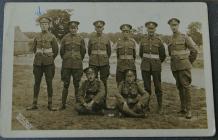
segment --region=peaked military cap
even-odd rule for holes
[[[77,26],[81,23],[80,22],[76,21],[71,21],[67,24],[70,26],[79,27]]]
[[[171,18],[168,22],[169,25],[174,24],[179,24],[180,22],[180,20],[176,18]]]
[[[131,30],[132,28],[132,26],[128,24],[124,24],[120,26],[120,30],[124,31],[125,30]]]
[[[103,27],[105,24],[105,22],[101,20],[96,20],[98,21],[93,22],[93,25],[96,27]]]
[[[95,71],[95,68],[91,67],[88,67],[84,69],[83,72],[87,74],[88,73],[95,73],[96,69]]]
[[[145,23],[145,26],[148,28],[152,28],[152,29],[157,27],[159,25],[157,23],[152,21],[149,21]]]
[[[51,22],[51,19],[50,18],[46,16],[41,16],[43,17],[39,17],[38,20],[39,23],[47,23]]]

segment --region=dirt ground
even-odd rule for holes
[[[205,91],[203,88],[199,89],[192,87],[192,112],[193,116],[191,120],[187,120],[181,115],[177,114],[180,108],[180,105],[178,93],[174,84],[163,83],[162,85],[164,94],[163,97],[163,104],[164,114],[162,115],[157,114],[156,111],[157,102],[154,94],[152,95],[151,104],[151,111],[148,118],[123,118],[104,116],[80,116],[75,112],[74,107],[74,99],[73,86],[72,81],[69,91],[68,99],[67,104],[67,109],[63,111],[57,111],[51,112],[47,110],[47,97],[46,86],[44,78],[41,84],[41,88],[39,97],[38,104],[39,109],[35,111],[26,111],[26,107],[30,106],[32,102],[33,92],[33,82],[32,67],[28,65],[14,65],[13,93],[12,128],[14,130],[23,130],[27,129],[15,118],[20,113],[26,118],[33,127],[32,129],[39,130],[54,130],[61,129],[65,130],[78,129],[172,129],[179,128],[177,129],[188,128],[207,128],[207,118],[205,98]],[[60,69],[57,67],[53,85],[54,94],[53,99],[54,107],[59,107],[61,104],[61,99],[62,83],[60,77]],[[115,78],[113,75],[108,81],[109,90],[108,105],[113,104],[114,99],[112,97],[113,93],[117,92]]]

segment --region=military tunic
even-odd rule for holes
[[[78,90],[80,81],[83,73],[83,66],[82,62],[84,58],[86,52],[85,43],[81,36],[77,35],[78,34],[73,35],[70,33],[69,33],[65,35],[61,41],[61,44],[60,55],[63,61],[62,62],[61,78],[64,83],[64,88],[62,94],[62,104],[65,104],[66,102],[67,97],[68,93],[68,89],[70,84],[71,75],[73,78],[73,82],[75,90],[75,95],[77,100],[77,98]]]
[[[145,35],[142,40],[140,46],[139,55],[141,58],[142,59],[141,64],[141,70],[142,76],[144,83],[144,87],[146,91],[148,91],[149,94],[151,94],[151,75],[153,78],[153,80],[155,88],[155,94],[156,94],[159,107],[161,108],[162,104],[162,97],[161,78],[161,64],[165,59],[166,58],[165,49],[163,43],[160,38],[157,34],[154,34],[154,36]]]
[[[129,116],[134,117],[138,115],[136,114],[146,113],[143,111],[145,111],[148,101],[148,93],[140,86],[138,82],[134,81],[133,83],[129,83],[125,81],[122,81],[119,86],[118,89],[119,89],[119,93],[117,94],[115,94],[115,96],[117,100],[117,107],[120,111],[121,112]],[[123,105],[125,101],[130,109],[128,110],[123,109]],[[138,103],[142,104],[140,105],[142,106],[137,106]],[[133,114],[136,113],[135,115]]]
[[[118,84],[125,79],[125,72],[126,70],[131,69],[136,71],[135,61],[136,55],[136,49],[135,51],[136,46],[135,41],[131,38],[127,38],[129,39],[119,39],[117,43],[117,48],[116,52],[117,56],[117,65],[116,80]]]
[[[84,114],[92,114],[97,112],[103,109],[103,105],[105,100],[105,91],[104,86],[101,80],[95,79],[95,80],[91,82],[87,80],[83,81],[80,86],[78,95],[79,99],[79,101],[76,105],[76,109],[79,113]],[[84,106],[84,103],[91,103],[89,102],[94,101],[94,103],[91,111],[86,109]]]
[[[181,103],[181,110],[185,110],[189,111],[191,108],[191,93],[190,88],[191,80],[191,64],[196,60],[197,54],[196,44],[186,35],[180,33],[176,33],[170,37],[170,39],[168,43],[168,48],[169,54],[171,57],[171,70],[172,68],[173,75],[176,81],[177,89],[178,87]]]
[[[53,95],[52,81],[55,73],[55,69],[54,60],[56,57],[58,53],[58,45],[55,36],[49,32],[42,32],[38,34],[37,34],[34,40],[33,45],[33,51],[35,54],[35,56],[33,64],[33,71],[35,80],[34,89],[34,99],[33,104],[37,104],[37,100],[40,88],[40,85],[43,74],[44,72],[47,85],[47,89],[49,100],[49,104],[53,103],[52,102],[52,93]]]
[[[98,36],[96,33],[94,36],[90,38],[88,45],[89,64],[89,66],[95,68],[96,70],[96,76],[98,76],[98,72],[100,72],[100,78],[103,82],[106,81],[110,73],[109,70],[110,70],[109,63],[109,59],[111,55],[111,46],[109,40],[103,35]]]

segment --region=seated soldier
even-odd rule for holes
[[[86,115],[90,114],[103,115],[103,110],[105,98],[105,90],[104,85],[101,80],[96,79],[95,70],[94,68],[89,67],[84,70],[84,71],[86,74],[87,80],[83,81],[79,89],[78,96],[79,100],[77,104],[76,105],[76,111],[81,115]]]
[[[149,94],[140,86],[138,82],[136,82],[136,78],[134,72],[134,70],[127,70],[125,76],[125,81],[122,81],[120,85],[119,86],[119,93],[117,94],[115,94],[115,96],[117,100],[117,108],[119,111],[123,116],[132,117],[145,117],[147,116],[146,112],[146,108],[148,101],[148,96]]]

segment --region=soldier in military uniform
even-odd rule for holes
[[[96,72],[94,68],[90,67],[89,67],[84,70],[84,71],[86,74],[87,80],[83,81],[80,86],[79,91],[78,98],[79,96],[79,101],[76,105],[76,111],[81,115],[94,114],[103,115],[103,110],[105,98],[105,89],[104,85],[102,81],[96,78]]]
[[[148,99],[148,94],[139,84],[135,79],[136,79],[135,74],[135,70],[126,70],[125,75],[125,80],[120,83],[118,89],[119,89],[119,93],[117,94],[115,94],[115,96],[117,100],[117,106],[118,110],[122,113],[122,115],[129,117],[145,117],[146,110]]]
[[[64,84],[63,86],[62,97],[62,105],[61,109],[65,109],[66,107],[66,102],[68,94],[68,89],[70,84],[71,76],[73,77],[73,81],[75,92],[75,98],[77,102],[78,100],[78,95],[79,83],[83,74],[83,66],[82,62],[84,58],[86,52],[85,43],[81,36],[80,36],[77,34],[79,22],[77,21],[72,21],[70,22],[69,23],[69,29],[70,33],[66,34],[63,38],[61,42],[61,45],[60,54],[63,61],[62,62],[61,78]]]
[[[141,70],[142,76],[144,83],[144,87],[147,92],[151,95],[151,75],[153,78],[153,80],[155,88],[155,93],[157,98],[158,106],[158,112],[161,113],[162,111],[162,98],[161,79],[161,64],[165,59],[166,58],[165,49],[163,44],[160,38],[155,32],[158,25],[156,22],[150,21],[148,22],[146,22],[145,25],[147,28],[147,30],[148,34],[143,37],[140,44],[139,56],[140,56],[142,60],[141,65]]]
[[[121,81],[125,80],[125,70],[130,69],[134,70],[136,75],[135,57],[136,59],[136,49],[135,51],[136,46],[135,41],[131,38],[130,37],[130,32],[132,28],[132,26],[128,24],[124,24],[120,26],[120,29],[122,32],[123,37],[118,40],[117,45],[117,51],[116,49],[117,56],[117,64],[116,79],[117,85],[119,85]]]
[[[110,70],[109,59],[111,55],[111,47],[109,39],[103,34],[104,27],[105,23],[104,21],[99,20],[97,21],[96,21],[92,24],[95,26],[96,34],[90,38],[88,45],[89,64],[89,66],[95,68],[96,70],[96,77],[98,77],[98,73],[100,73],[100,78],[102,81],[105,87],[105,92],[107,97],[107,80],[110,73]],[[105,102],[105,106],[106,108],[106,104]]]
[[[27,108],[27,110],[33,110],[39,108],[37,107],[37,103],[40,87],[40,85],[43,74],[45,74],[46,84],[47,84],[48,102],[48,108],[49,110],[53,110],[52,105],[52,97],[53,93],[52,82],[55,72],[55,69],[54,60],[56,57],[58,53],[58,45],[55,36],[49,32],[49,25],[51,21],[50,20],[48,17],[42,17],[37,21],[39,21],[41,29],[41,31],[35,38],[33,44],[33,51],[35,54],[35,56],[33,64],[33,72],[35,80],[34,89],[33,103],[32,106]]]
[[[181,109],[179,113],[186,114],[186,118],[189,119],[192,117],[191,112],[191,89],[190,85],[192,80],[191,75],[191,71],[192,63],[196,60],[197,54],[196,45],[191,38],[186,35],[179,32],[179,26],[180,20],[176,18],[171,18],[168,22],[173,33],[173,34],[170,38],[168,44],[169,55],[171,56],[171,69],[174,77],[176,81],[177,89],[178,87],[180,97],[181,105]]]

